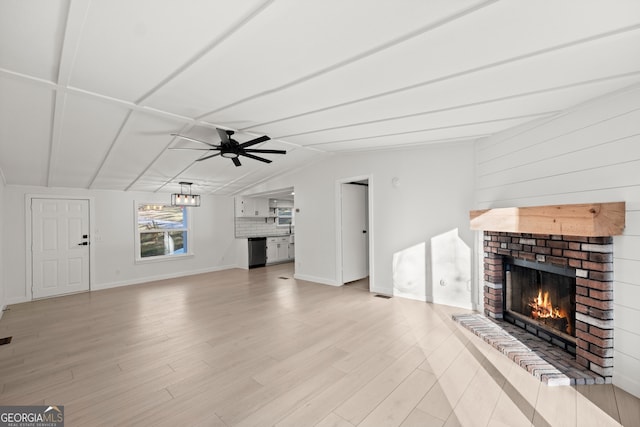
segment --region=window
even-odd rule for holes
[[[137,259],[157,259],[161,257],[170,257],[189,254],[188,238],[189,228],[187,209],[184,207],[142,203],[137,205]]]
[[[276,210],[276,222],[277,226],[288,226],[293,225],[293,209],[289,207],[281,207],[283,208],[278,207]]]

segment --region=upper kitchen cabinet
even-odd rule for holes
[[[235,197],[235,217],[267,217],[269,213],[269,200],[266,198],[244,197]]]
[[[280,207],[286,207],[293,208],[294,204],[293,200],[272,199],[268,199],[268,206],[273,209]]]

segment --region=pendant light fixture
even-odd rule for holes
[[[191,182],[179,182],[181,188],[180,193],[171,193],[171,205],[174,206],[188,207],[191,206],[196,207],[200,206],[200,195],[196,195],[191,193]],[[185,193],[184,186],[188,186],[188,193]]]

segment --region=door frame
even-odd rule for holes
[[[27,301],[33,301],[33,274],[32,239],[32,231],[33,227],[32,220],[32,199],[39,199],[68,200],[87,200],[89,207],[89,222],[88,226],[89,232],[89,291],[92,291],[92,284],[95,283],[95,268],[92,268],[94,263],[94,253],[95,231],[92,226],[95,222],[94,213],[94,197],[86,196],[50,195],[34,194],[25,194],[25,248],[26,254],[25,261],[25,286],[26,290],[25,295]]]
[[[367,180],[368,184],[367,199],[368,232],[369,288],[370,292],[374,292],[375,288],[375,281],[373,256],[374,252],[374,234],[373,197],[373,175],[360,175],[347,178],[338,179],[335,183],[335,195],[336,247],[336,258],[335,263],[336,267],[336,286],[344,286],[343,275],[342,238],[342,184],[358,181]]]

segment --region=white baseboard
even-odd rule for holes
[[[155,276],[150,276],[134,279],[121,281],[96,284],[91,288],[92,291],[108,289],[125,286],[127,286],[156,281],[188,276],[207,273],[237,268],[235,265],[229,265],[227,266],[220,266],[197,270],[193,270],[186,272],[179,272]]]
[[[390,296],[395,296],[394,292],[392,288],[371,288],[370,286],[369,291],[370,293],[383,295]]]
[[[308,275],[300,274],[295,273],[294,276],[295,279],[313,282],[321,284],[329,285],[334,286],[341,286],[341,284],[334,280],[330,280],[330,279],[312,276]]]
[[[635,396],[640,398],[640,382],[636,381],[621,373],[617,373],[614,368],[613,378],[612,379],[613,385],[618,387]],[[614,367],[615,365],[615,358],[614,360]]]
[[[394,290],[393,292],[393,296],[395,297],[399,297],[407,299],[415,300],[423,302],[427,302],[427,296],[425,295],[419,295],[408,293],[403,292],[399,292]]]
[[[9,298],[8,297],[6,306],[9,306],[14,304],[18,304],[31,301],[25,296],[21,296],[23,297],[19,297]]]
[[[179,272],[168,274],[154,276],[150,276],[127,280],[95,284],[92,285],[90,291],[95,291],[134,285],[156,281],[207,273],[237,268],[242,268],[235,265],[225,265],[215,267],[197,270],[193,270],[186,272]],[[9,298],[6,305],[18,304],[31,301],[26,296]]]

